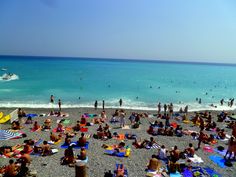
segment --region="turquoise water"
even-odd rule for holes
[[[7,71],[0,71],[1,75],[7,72],[14,73],[19,76],[19,80],[14,80],[8,81],[0,80],[0,107],[49,107],[49,101],[50,95],[55,95],[55,100],[62,99],[62,107],[93,107],[94,101],[98,99],[99,107],[104,99],[106,107],[117,107],[119,99],[123,98],[123,107],[127,108],[144,109],[156,109],[157,102],[166,103],[173,102],[176,109],[187,104],[191,110],[212,109],[216,109],[208,105],[212,104],[217,105],[217,109],[230,109],[225,105],[219,107],[219,101],[223,98],[227,100],[236,96],[236,66],[213,64],[181,63],[171,62],[135,61],[129,60],[125,61],[121,60],[89,59],[77,58],[58,58],[36,57],[12,57],[2,56],[0,59],[0,68],[7,68]],[[196,103],[196,98],[202,98],[202,104]]]

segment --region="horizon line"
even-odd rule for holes
[[[154,59],[149,59],[131,58],[120,58],[102,57],[103,58],[99,57],[95,58],[96,57],[84,57],[66,56],[56,56],[32,55],[0,55],[0,57],[16,57],[27,58],[31,57],[36,58],[53,58],[58,59],[65,58],[74,59],[87,60],[85,59],[92,60],[104,60],[117,61],[130,62],[128,61],[146,62],[151,62],[164,63],[189,64],[209,65],[217,65],[232,66],[236,66],[236,63],[232,63],[214,62],[194,61],[176,60],[172,60]]]

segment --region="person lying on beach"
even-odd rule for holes
[[[19,148],[23,146],[18,144],[14,146],[1,146],[0,149],[0,155],[3,155],[7,157],[11,157],[12,156],[12,152],[13,152]]]
[[[119,164],[116,171],[115,172],[115,177],[124,177],[125,173],[125,169],[123,164]]]
[[[164,135],[169,136],[173,136],[174,134],[174,128],[172,127],[166,127],[164,131]]]
[[[136,148],[140,148],[151,147],[155,144],[157,144],[157,143],[152,136],[151,138],[150,136],[150,140],[145,140],[141,141],[141,138],[139,142],[136,137],[135,141],[132,143]]]
[[[33,148],[31,146],[32,144],[31,140],[25,140],[23,146],[23,151],[22,149],[21,153],[29,153],[33,151]]]
[[[43,129],[51,129],[51,119],[46,119],[44,122]]]
[[[86,149],[83,147],[82,146],[80,153],[80,155],[78,155],[78,159],[81,160],[86,160],[87,156],[86,153]]]
[[[76,125],[73,127],[73,130],[76,131],[80,131],[80,121],[77,121]]]
[[[80,147],[85,146],[87,140],[86,139],[83,132],[82,134],[81,132],[81,136],[77,142],[78,146],[82,146]]]
[[[61,140],[62,136],[61,134],[57,135],[52,132],[50,134],[50,140],[54,142],[59,142],[57,141]]]
[[[148,166],[147,164],[147,169],[153,171],[157,171],[159,174],[161,166],[161,162],[156,158],[155,157],[153,154],[152,157],[149,161]]]
[[[35,131],[42,129],[41,128],[41,127],[36,120],[33,125],[33,126],[32,130]]]
[[[68,146],[68,147],[69,148],[65,149],[64,154],[64,156],[61,160],[61,165],[68,165],[76,163],[75,162],[74,154],[73,149],[73,147],[72,146]]]
[[[20,126],[20,122],[18,121],[13,121],[11,127],[12,130],[19,130],[23,127]]]
[[[179,125],[178,124],[175,130],[175,135],[178,137],[182,137],[183,136],[182,127]]]
[[[28,116],[26,121],[25,124],[32,124],[33,123],[32,118],[31,116]]]
[[[65,130],[63,124],[60,122],[59,122],[56,128],[56,132],[63,132]]]

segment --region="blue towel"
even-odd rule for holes
[[[26,117],[32,117],[30,118],[37,117],[39,116],[36,114],[27,114]]]
[[[214,177],[214,175],[218,175],[216,176],[221,177],[223,176],[221,175],[215,171],[213,171],[215,170],[209,167],[205,167],[204,170],[211,176],[209,177]]]
[[[193,173],[187,168],[186,167],[182,173],[183,177],[193,177]]]
[[[81,146],[79,146],[78,147],[77,142],[73,142],[69,145],[73,145],[73,148],[76,149],[81,149]],[[60,146],[60,147],[64,149],[68,148],[68,145],[65,145],[65,143]],[[89,142],[86,142],[85,147],[84,145],[85,149],[87,149],[89,148]]]
[[[182,175],[178,172],[174,173],[170,173],[170,177],[182,177]]]
[[[225,159],[217,155],[212,155],[208,157],[215,163],[222,168],[223,168],[227,167],[224,165],[225,161]]]
[[[128,171],[126,167],[124,170],[124,175],[128,176]],[[114,172],[115,174],[116,170],[118,170],[118,166],[123,164],[116,164],[116,168]]]

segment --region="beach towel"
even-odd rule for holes
[[[170,173],[170,177],[182,177],[182,176],[178,171],[174,173]]]
[[[35,153],[36,152],[31,152],[30,155],[37,156],[41,156],[42,155],[41,152]],[[51,154],[49,155],[52,155],[58,152],[59,152],[59,150],[54,148],[52,149],[51,150]]]
[[[192,167],[192,170],[193,176],[201,177],[205,177],[204,169],[201,167],[194,166],[196,167]]]
[[[220,167],[222,168],[226,168],[225,164],[223,163],[225,163],[225,159],[220,156],[216,155],[213,155],[209,156],[209,158],[210,159],[216,164]]]
[[[73,141],[70,145],[71,147],[72,145],[74,149],[81,149],[81,147],[85,147],[85,149],[88,149],[89,147],[89,142],[86,142],[85,146],[78,146],[76,140],[74,143]],[[65,145],[65,143],[60,146],[60,147],[64,149],[68,148],[68,145]]]
[[[41,127],[37,129],[31,128],[30,132],[31,131],[32,132],[41,131],[42,128]]]
[[[80,162],[87,163],[88,161],[88,155],[85,160],[76,159],[76,162]]]
[[[136,139],[137,137],[137,135],[133,134],[126,133],[125,136],[126,139]]]
[[[121,128],[123,129],[130,129],[130,126],[126,125],[123,127]]]
[[[185,168],[182,173],[183,177],[193,177],[193,175],[192,171],[191,171],[187,168]]]
[[[210,177],[222,177],[222,175],[217,172],[213,169],[209,167],[205,167],[204,169]]]
[[[57,133],[64,132],[65,129],[62,129],[62,131],[57,131],[57,127],[53,129],[52,132]]]
[[[43,141],[43,139],[39,139],[39,140],[35,142],[34,146],[39,146]]]
[[[194,157],[190,157],[189,159],[194,163],[203,163],[204,162],[201,157],[200,157],[195,154],[194,153]]]
[[[159,145],[155,143],[156,144],[151,145],[153,146],[148,146],[148,145],[144,148],[149,149],[159,149],[161,147]]]
[[[214,151],[213,147],[205,145],[203,148],[204,151],[209,153],[213,153]]]
[[[38,117],[38,114],[26,114],[27,119],[28,117],[35,118],[33,117]]]
[[[81,127],[80,130],[80,132],[88,132],[88,128],[84,127]]]
[[[114,139],[121,140],[125,140],[125,135],[123,134],[118,134],[118,135],[113,137]]]
[[[173,126],[171,127],[176,128],[178,124],[176,122],[172,122],[171,124],[170,122],[170,126]]]
[[[48,144],[54,145],[52,144],[56,145],[59,144],[62,140],[61,139],[56,142],[52,141],[48,141]]]

